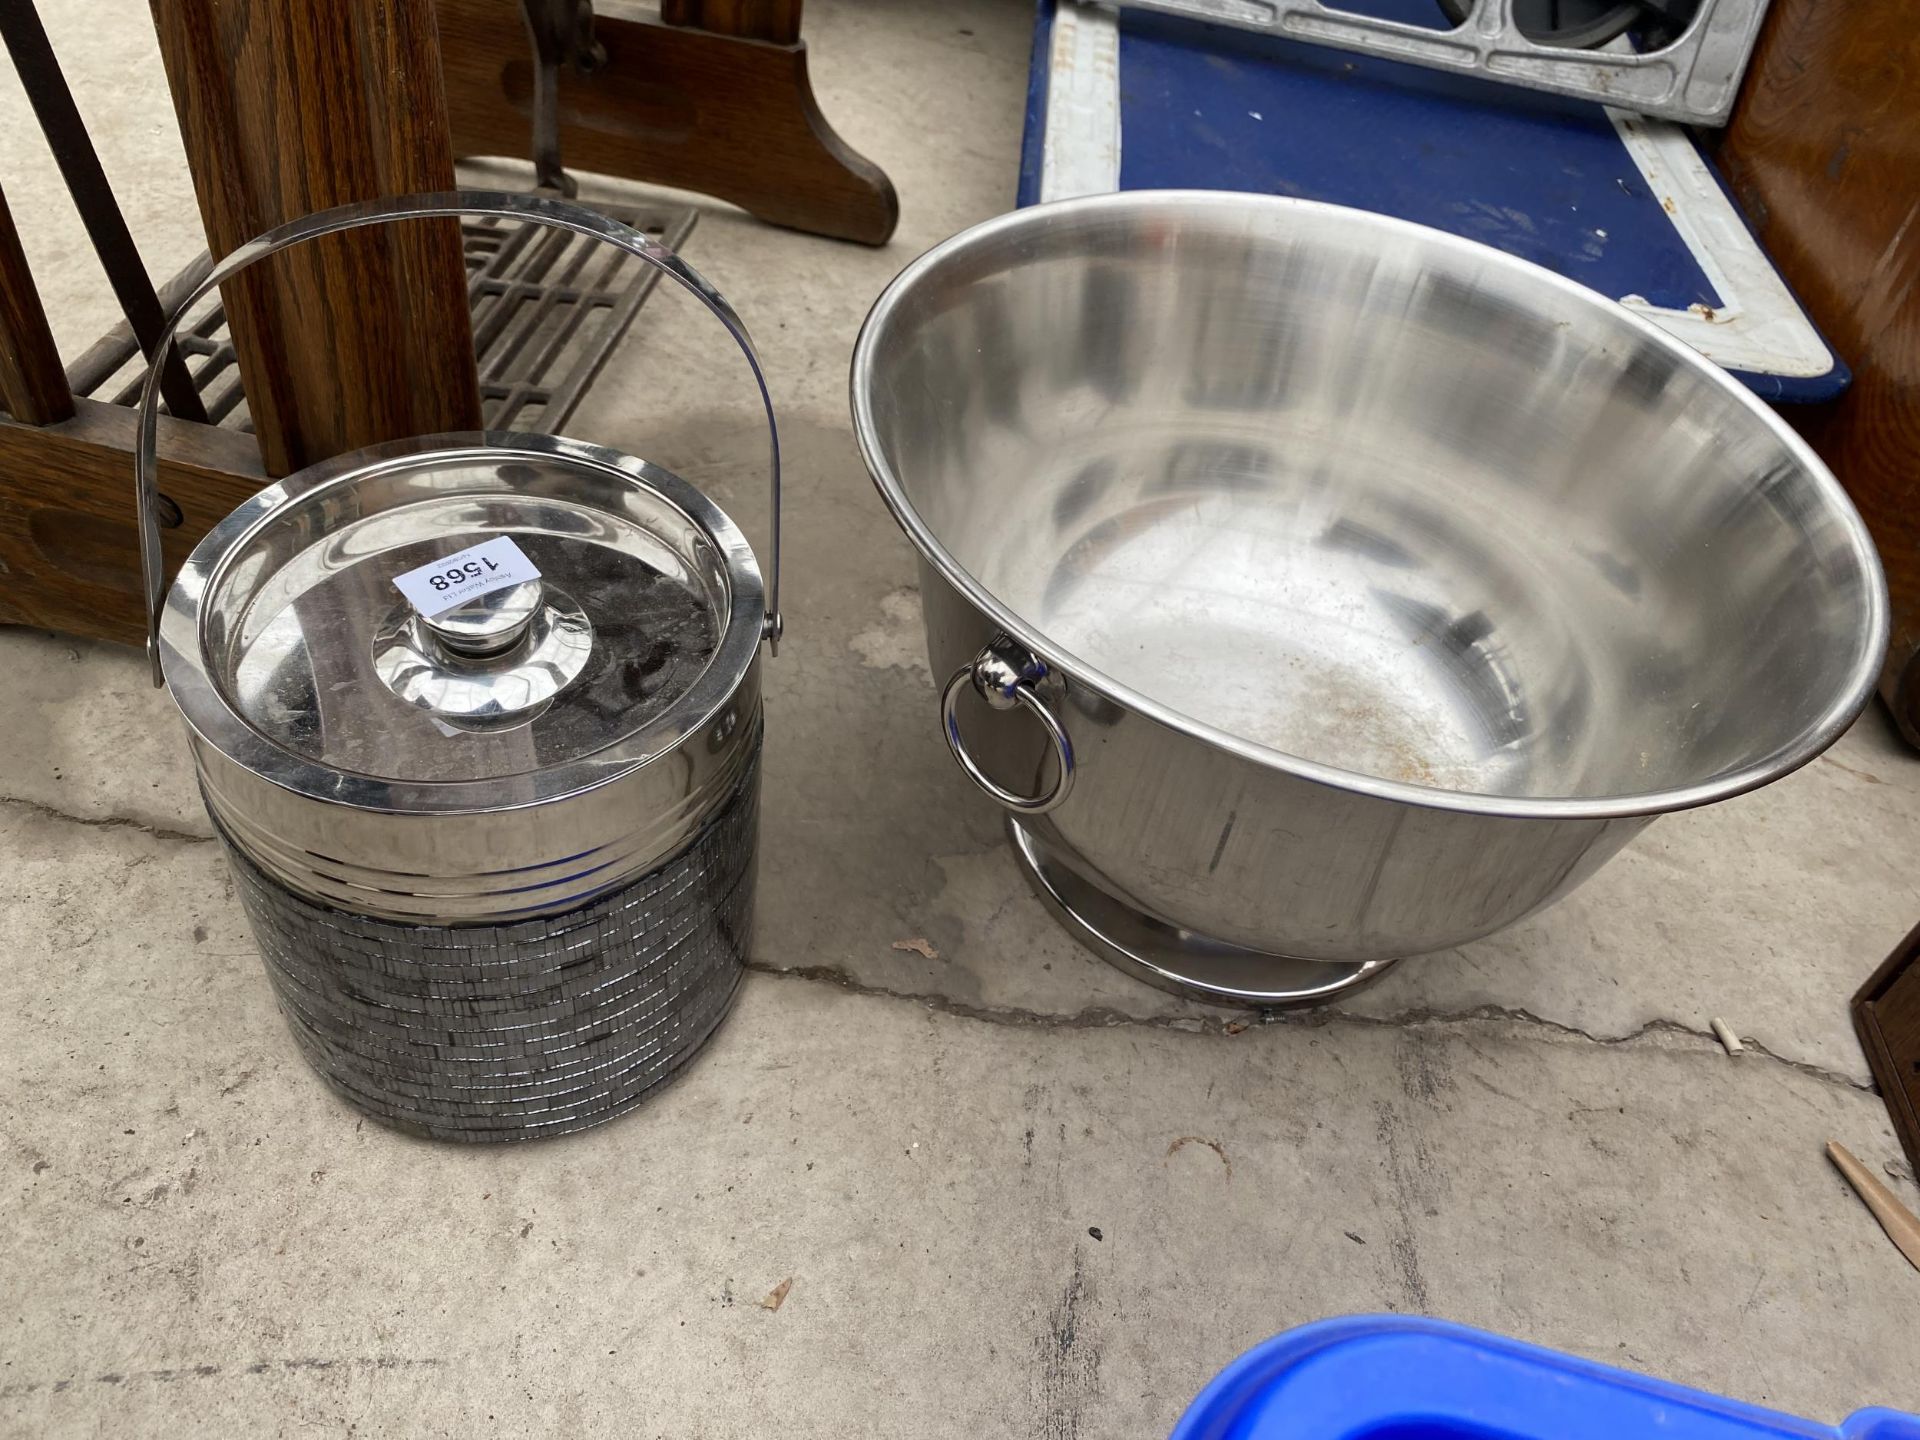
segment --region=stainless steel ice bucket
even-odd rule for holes
[[[1809,761],[1843,731],[1869,696],[1888,636],[1884,582],[1866,530],[1832,476],[1775,414],[1697,353],[1581,285],[1477,244],[1375,215],[1312,203],[1225,193],[1133,192],[1026,209],[959,234],[908,266],[874,305],[853,355],[852,404],[859,444],[880,492],[922,557],[922,599],[946,738],[960,764],[1008,809],[1013,842],[1032,882],[1082,941],[1148,980],[1209,998],[1271,1005],[1323,999],[1377,975],[1384,964],[1484,937],[1568,892],[1657,815],[1750,791]]]
[[[388,1124],[437,1138],[502,1141],[574,1130],[621,1114],[687,1062],[727,1012],[744,968],[754,890],[761,739],[760,647],[778,636],[779,447],[769,400],[774,539],[769,583],[736,525],[695,487],[641,459],[554,436],[482,433],[409,439],[321,462],[266,488],[207,533],[167,588],[161,570],[154,445],[162,343],[143,396],[137,469],[154,667],[182,711],[204,801],[227,851],[281,1007],[305,1055],[338,1092]],[[760,366],[737,315],[701,277],[646,235],[583,207],[543,197],[462,192],[341,207],[285,225],[226,256],[173,320],[246,264],[318,236],[369,224],[469,214],[574,231],[626,250],[699,298],[739,345],[767,402]]]

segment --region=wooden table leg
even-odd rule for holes
[[[39,426],[72,416],[75,404],[51,332],[4,196],[0,194],[0,407],[17,423]]]
[[[217,257],[278,222],[333,205],[401,193],[453,188],[452,155],[432,0],[150,0],[212,253]],[[435,219],[331,236],[265,262],[222,287],[249,408],[268,473],[281,474],[332,454],[391,438],[481,426],[464,262],[457,221]],[[513,7],[499,5],[523,52],[526,42]]]

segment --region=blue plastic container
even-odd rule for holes
[[[1859,1410],[1836,1429],[1468,1328],[1428,1319],[1382,1316],[1332,1319],[1289,1330],[1238,1358],[1201,1394],[1175,1427],[1172,1440],[1777,1440],[1920,1440],[1920,1417],[1881,1408]]]

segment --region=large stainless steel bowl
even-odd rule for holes
[[[1587,288],[1480,245],[1375,215],[1310,203],[1223,193],[1134,192],[1029,209],[969,229],[914,262],[874,305],[855,350],[851,391],[859,443],[884,499],[921,555],[929,656],[946,685],[944,730],[960,762],[1010,809],[1016,849],[1041,893],[1087,944],[1152,981],[1214,998],[1276,1004],[1324,998],[1376,975],[1384,963],[1483,937],[1568,892],[1656,815],[1741,794],[1803,765],[1837,737],[1867,701],[1887,639],[1884,581],[1865,529],[1831,474],[1777,417],[1702,357]]]

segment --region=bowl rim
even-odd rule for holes
[[[1807,443],[1747,387],[1685,342],[1599,292],[1533,262],[1427,225],[1327,202],[1228,191],[1167,189],[1110,192],[1015,209],[962,230],[921,253],[884,288],[863,322],[852,353],[849,380],[856,443],[880,497],[914,546],[970,604],[1039,658],[1061,670],[1071,684],[1255,764],[1335,789],[1417,807],[1495,817],[1599,820],[1653,815],[1694,808],[1755,790],[1811,762],[1846,731],[1872,698],[1889,644],[1890,613],[1882,563],[1865,524],[1840,483]],[[1866,611],[1846,684],[1813,721],[1765,758],[1695,784],[1610,796],[1518,796],[1434,788],[1370,775],[1274,749],[1197,719],[1110,677],[1010,609],[961,565],[918,513],[879,447],[871,399],[878,339],[904,298],[927,273],[967,250],[1065,218],[1110,211],[1185,211],[1195,208],[1271,215],[1278,221],[1304,216],[1415,241],[1497,269],[1598,313],[1661,350],[1683,367],[1732,396],[1801,464],[1843,527],[1865,581]]]

